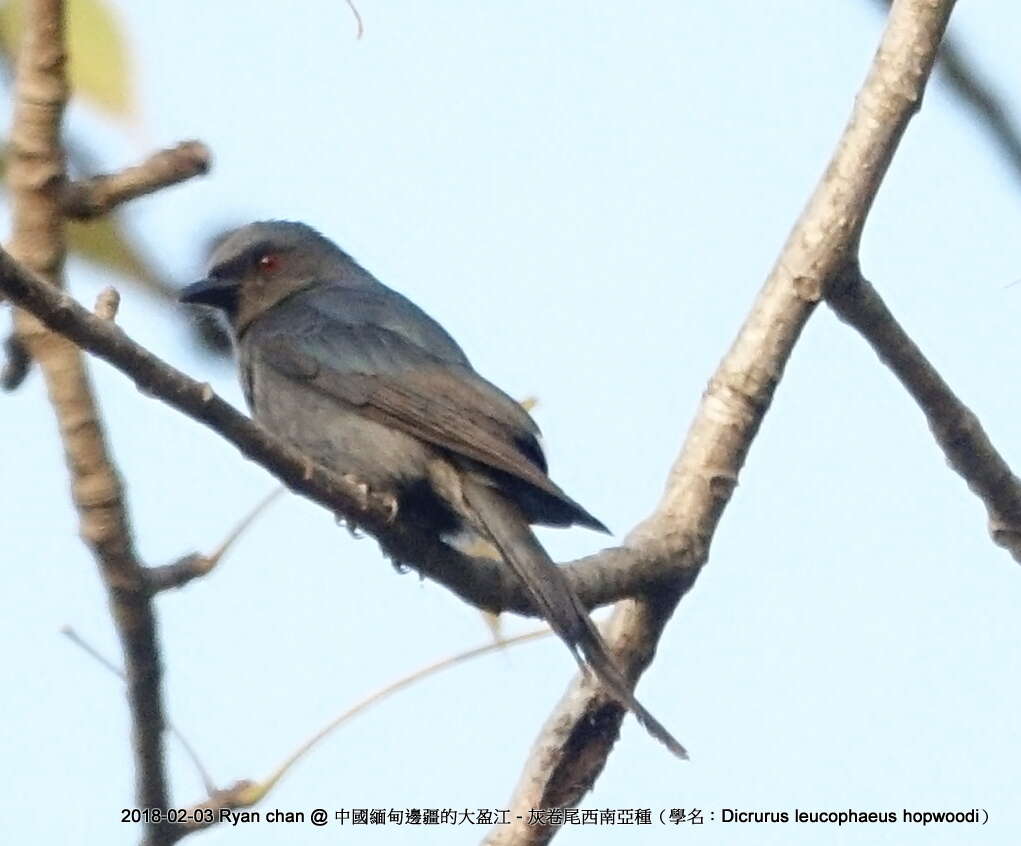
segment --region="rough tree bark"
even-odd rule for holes
[[[66,337],[48,329],[34,315],[22,310],[16,314],[17,338],[31,357],[39,363],[60,431],[83,541],[90,547],[101,574],[124,655],[137,782],[136,799],[141,807],[167,807],[167,788],[163,756],[163,715],[160,692],[161,671],[155,619],[141,566],[134,549],[121,480],[110,457],[92,387],[79,348]],[[69,188],[61,136],[62,115],[68,98],[63,0],[33,0],[28,4],[24,39],[18,58],[14,90],[15,103],[7,169],[12,205],[12,235],[8,246],[11,256],[53,289],[61,288],[65,253],[64,226]],[[145,181],[149,191],[205,170],[195,162],[206,159],[198,146],[182,157],[179,150],[163,154],[156,174],[144,166],[129,171],[132,188]],[[76,206],[110,208],[142,192],[98,181],[69,186]],[[150,826],[150,840],[159,841],[160,827]]]

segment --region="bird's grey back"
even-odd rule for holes
[[[366,272],[362,271],[374,284],[368,285],[364,279],[359,279],[357,285],[352,285],[344,278],[314,286],[294,296],[284,307],[293,316],[303,312],[305,320],[313,321],[320,330],[323,326],[372,327],[394,333],[410,343],[425,355],[446,363],[470,366],[466,355],[449,334],[420,308],[401,294],[383,285]]]

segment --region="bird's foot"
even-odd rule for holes
[[[386,521],[388,525],[393,524],[396,519],[399,509],[399,505],[397,497],[389,493],[381,493],[380,498],[384,507],[387,511]]]
[[[354,497],[361,509],[368,510],[370,491],[368,485],[356,476],[349,474],[344,474],[343,479],[354,487]]]
[[[394,494],[384,491],[374,491],[362,480],[352,474],[345,474],[343,478],[355,488],[354,495],[359,507],[367,512],[372,504],[372,500],[376,500],[386,511],[386,524],[392,524],[396,518],[399,510],[399,503],[397,498]]]

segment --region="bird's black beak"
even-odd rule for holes
[[[180,302],[188,304],[198,304],[213,307],[231,313],[236,310],[238,295],[238,285],[235,281],[212,278],[207,278],[192,284],[180,291],[178,298]]]

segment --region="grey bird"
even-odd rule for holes
[[[576,594],[532,532],[530,525],[583,526],[606,532],[605,526],[570,498],[549,478],[536,424],[521,405],[475,372],[462,350],[439,324],[400,294],[382,284],[327,238],[301,222],[268,221],[249,224],[226,236],[211,256],[207,278],[182,290],[180,300],[222,310],[234,335],[244,393],[255,420],[317,463],[336,472],[352,475],[371,488],[394,497],[397,520],[409,520],[445,539],[467,531],[491,543],[527,589],[537,611],[568,646],[583,669],[588,665],[611,695],[634,713],[644,727],[679,757],[688,757],[682,745],[638,702]]]

